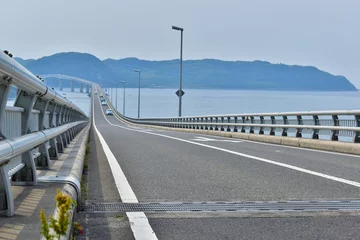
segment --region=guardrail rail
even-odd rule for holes
[[[11,185],[37,185],[36,167],[50,168],[50,159],[58,159],[59,155],[75,136],[88,123],[88,118],[82,110],[48,86],[39,78],[33,74],[13,59],[7,53],[0,52],[0,211],[4,212],[8,216],[14,215],[14,203],[12,192]],[[6,107],[7,102],[10,90],[13,85],[17,88],[17,96],[13,107]]]
[[[316,139],[347,142],[360,143],[360,110],[323,111],[293,112],[265,113],[232,114],[224,115],[214,115],[164,118],[144,118],[138,119],[124,116],[113,107],[108,99],[107,100],[117,116],[131,123],[160,126],[175,128],[197,129],[213,131],[220,131],[235,132],[255,134],[275,136]]]

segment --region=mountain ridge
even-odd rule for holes
[[[355,87],[345,76],[336,76],[312,66],[307,66],[279,64],[274,64],[267,61],[256,60],[254,61],[228,61],[216,59],[203,59],[199,60],[187,60],[183,61],[183,88],[208,89],[233,89],[256,90],[275,90],[298,91],[357,91]],[[104,60],[101,60],[93,55],[86,53],[68,52],[66,53],[59,53],[37,59],[31,59],[27,60],[19,58],[15,58],[22,64],[35,74],[60,74],[69,75],[86,79],[100,84],[104,86],[113,86],[113,82],[127,81],[127,87],[137,87],[137,74],[134,69],[141,69],[141,86],[146,87],[169,88],[177,88],[179,80],[179,59],[165,60],[144,60],[133,57],[123,58],[118,60],[109,58]],[[53,78],[49,83],[57,84]]]

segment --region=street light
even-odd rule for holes
[[[184,94],[182,90],[182,59],[183,37],[183,33],[184,29],[180,27],[174,26],[172,26],[173,31],[174,30],[181,31],[181,38],[180,55],[180,80],[178,93],[179,101],[179,117],[181,117],[182,109],[182,95]]]
[[[116,86],[115,91],[116,91],[115,96],[116,94],[115,101],[116,101],[115,104],[115,108],[117,111],[117,88],[118,84],[116,82],[112,81],[108,81],[110,80],[107,81],[115,85]],[[112,105],[113,103],[113,88],[111,88],[111,94],[110,98]]]
[[[115,95],[115,108],[117,112],[117,95],[118,89],[118,85],[116,82],[116,85],[115,92],[116,90]]]
[[[124,81],[122,81],[120,82],[124,84],[123,95],[123,114],[125,117],[125,86],[126,82]]]
[[[113,87],[109,90],[111,90],[111,104],[113,104]]]
[[[140,118],[140,79],[141,71],[137,69],[134,69],[134,71],[139,73],[138,82],[138,118]]]

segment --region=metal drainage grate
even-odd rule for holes
[[[360,201],[289,201],[283,202],[170,202],[148,203],[111,203],[89,204],[81,206],[81,211],[97,213],[114,212],[192,212],[196,211],[211,212],[242,211],[242,212],[257,211],[329,211],[342,210],[340,211],[349,210],[356,211],[360,210]]]

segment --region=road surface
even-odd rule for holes
[[[90,163],[89,186],[90,191],[88,203],[117,202],[208,202],[274,201],[279,202],[295,200],[308,201],[359,200],[360,174],[360,157],[356,156],[274,145],[220,137],[161,130],[126,124],[111,116],[103,115],[107,108],[100,105],[99,100],[96,96],[93,105],[95,129],[92,129],[92,159]],[[358,228],[360,221],[357,211],[332,211],[310,212],[306,211],[292,212],[270,211],[266,212],[185,212],[145,213],[140,219],[130,215],[102,214],[83,214],[83,221],[94,222],[93,227],[100,228],[96,223],[103,223],[110,237],[133,238],[132,232],[136,238],[157,239],[359,239]],[[118,219],[127,219],[135,225],[147,224],[143,229],[135,227],[127,221]],[[90,167],[98,166],[96,170]]]

